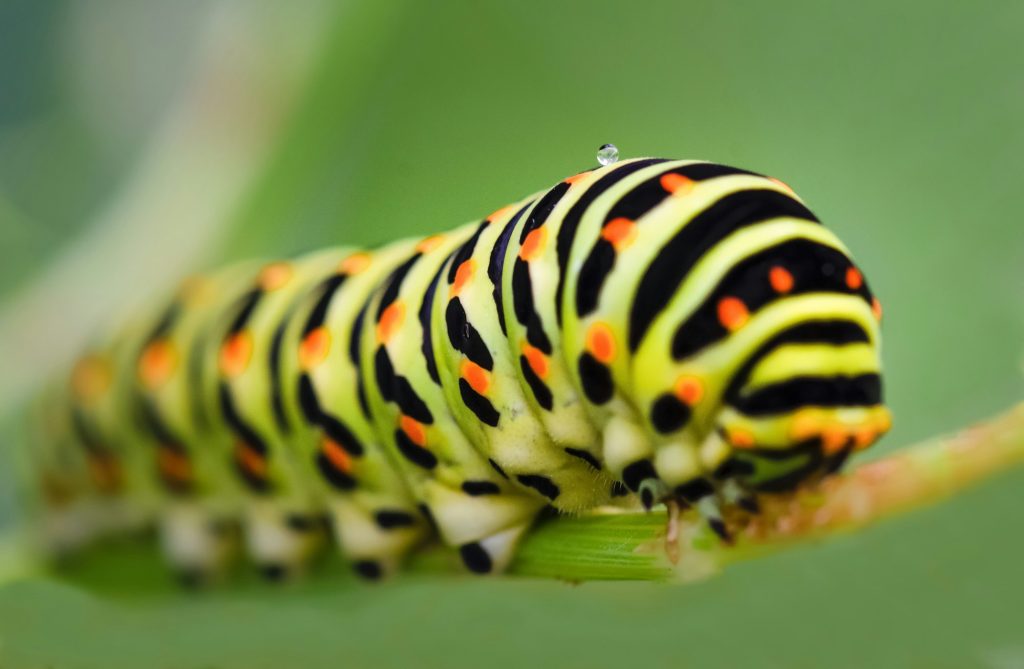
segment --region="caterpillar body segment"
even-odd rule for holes
[[[846,249],[781,181],[709,162],[636,158],[589,170],[450,232],[398,242],[373,251],[339,248],[261,266],[240,266],[210,275],[208,299],[177,297],[165,314],[112,348],[123,362],[109,367],[109,386],[131,388],[129,400],[101,400],[86,416],[126,445],[114,453],[132,464],[126,485],[104,494],[159,513],[169,559],[179,571],[210,579],[229,563],[240,522],[248,552],[269,578],[301,574],[331,531],[359,574],[374,579],[395,570],[409,553],[435,534],[476,573],[499,571],[513,559],[516,543],[544,507],[574,514],[607,503],[693,505],[726,537],[725,508],[756,509],[756,496],[789,489],[838,469],[850,454],[873,443],[890,424],[881,399],[878,303]],[[88,456],[90,433],[77,430],[78,444]]]

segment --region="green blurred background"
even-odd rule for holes
[[[188,271],[236,256],[286,254],[337,242],[365,244],[452,227],[593,164],[596,146],[613,141],[625,155],[705,158],[773,174],[788,182],[850,247],[883,301],[887,392],[897,424],[877,453],[981,419],[1024,397],[1024,228],[1019,211],[1024,145],[1024,4],[1017,2],[585,2],[242,1],[1,0],[0,12],[0,418],[7,447],[21,403],[103,325]],[[509,666],[1024,667],[1023,473],[1017,470],[935,508],[858,533],[742,565],[695,587],[410,577],[376,589],[328,579],[279,593],[256,586],[190,600],[160,586],[141,593],[97,584],[120,574],[109,570],[89,583],[31,580],[0,587],[0,667],[280,667]],[[13,517],[10,480],[3,485],[3,516]]]

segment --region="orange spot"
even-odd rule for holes
[[[770,178],[769,180],[779,186],[783,189],[791,194],[795,194],[794,193],[793,189],[787,184],[780,180],[776,178]]]
[[[851,290],[859,290],[863,284],[863,278],[861,273],[854,266],[847,269],[845,278],[846,284]]]
[[[690,192],[696,184],[693,180],[678,174],[670,173],[663,175],[660,179],[660,184],[664,190],[670,193],[680,195],[684,195]]]
[[[371,263],[372,259],[370,253],[361,252],[353,254],[342,260],[339,266],[339,270],[346,275],[355,275],[365,270]]]
[[[257,477],[262,478],[266,475],[267,469],[267,464],[262,455],[257,452],[244,442],[238,442],[235,446],[235,456],[238,462],[249,472]]]
[[[886,409],[883,408],[877,417],[875,423],[876,430],[880,435],[886,433],[891,429],[892,419],[890,412]]]
[[[549,363],[546,355],[539,349],[523,341],[521,348],[529,366],[536,375],[542,379],[546,379],[549,371]]]
[[[769,273],[769,280],[772,287],[775,291],[781,294],[789,293],[792,289],[794,285],[794,278],[790,272],[781,266],[773,266]]]
[[[480,366],[466,358],[461,365],[460,374],[467,382],[473,390],[482,395],[486,393],[490,385],[490,374]]]
[[[330,349],[331,341],[331,337],[326,327],[321,326],[308,333],[301,343],[299,349],[299,359],[301,368],[307,372],[322,362],[327,356]]]
[[[600,235],[613,246],[616,251],[620,251],[628,246],[632,242],[636,235],[636,226],[635,222],[627,218],[619,217],[608,222],[603,228]]]
[[[178,481],[189,481],[192,477],[192,469],[191,464],[186,456],[176,451],[169,448],[160,448],[158,451],[158,467],[163,476],[170,479]]]
[[[292,269],[287,263],[281,262],[269,264],[261,270],[258,281],[263,290],[270,292],[278,289],[284,286],[289,280],[293,273]]]
[[[425,447],[426,443],[426,433],[423,425],[414,419],[406,415],[402,415],[399,422],[402,430],[410,440],[419,446]]]
[[[322,441],[322,451],[329,461],[339,470],[345,473],[349,473],[352,468],[352,461],[351,457],[348,453],[341,445],[329,438],[324,437]]]
[[[746,306],[740,299],[733,297],[725,297],[719,301],[717,309],[719,321],[728,331],[735,331],[744,325],[750,316]]]
[[[486,220],[492,223],[502,218],[509,216],[515,209],[515,205],[508,205],[493,212],[488,216],[487,215]]]
[[[405,310],[403,301],[395,301],[386,308],[379,319],[377,326],[377,334],[378,342],[383,343],[388,343],[404,320]]]
[[[164,383],[174,371],[177,365],[177,355],[174,347],[165,337],[153,341],[145,348],[139,360],[138,367],[138,374],[141,382],[149,389],[155,389]]]
[[[590,175],[592,171],[586,171],[567,178],[562,181],[570,185],[570,186]]]
[[[431,235],[421,240],[415,247],[418,252],[424,254],[431,251],[441,244],[444,239],[444,235]]]
[[[793,442],[798,443],[803,442],[817,435],[820,431],[820,422],[814,414],[806,413],[799,413],[793,420],[790,430],[790,436]]]
[[[871,445],[877,437],[877,434],[874,428],[869,426],[858,428],[854,433],[855,449],[864,449]]]
[[[733,429],[729,431],[729,441],[733,447],[740,449],[749,449],[754,447],[755,443],[754,437],[749,431],[740,429]]]
[[[873,298],[871,308],[874,316],[876,320],[881,321],[883,314],[882,306],[880,302],[877,298]]]
[[[101,493],[112,493],[120,488],[122,475],[121,468],[117,460],[112,456],[105,454],[97,454],[88,456],[88,466],[91,479]]]
[[[592,325],[587,333],[586,346],[587,350],[599,361],[606,364],[611,362],[615,356],[615,346],[614,337],[608,324],[598,322]]]
[[[455,296],[459,294],[466,284],[471,279],[475,272],[476,264],[474,260],[470,258],[461,263],[457,269],[453,282],[450,288],[450,295]]]
[[[519,257],[524,261],[529,262],[539,256],[545,245],[547,238],[547,230],[546,226],[541,226],[528,233],[521,246],[519,253]]]
[[[90,355],[80,359],[76,364],[72,373],[71,382],[73,391],[78,399],[82,401],[90,401],[97,398],[108,390],[113,380],[113,372],[108,361],[99,356]]]
[[[220,369],[223,375],[230,377],[234,377],[245,371],[251,358],[253,346],[251,335],[246,331],[241,331],[230,336],[221,347],[220,356]]]
[[[679,400],[690,406],[697,404],[703,396],[704,390],[703,384],[697,377],[691,376],[681,376],[676,382],[674,386],[674,393]]]
[[[848,434],[842,425],[828,425],[822,432],[822,446],[823,450],[826,455],[831,455],[836,453],[843,449],[848,440]]]

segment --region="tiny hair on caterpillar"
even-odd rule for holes
[[[297,578],[332,539],[358,575],[374,580],[395,572],[411,553],[435,538],[456,553],[470,573],[499,573],[513,561],[517,544],[543,509],[573,514],[605,506],[653,510],[695,507],[712,530],[728,543],[734,519],[756,515],[759,496],[787,492],[828,475],[887,431],[891,416],[882,401],[879,303],[845,247],[783,182],[753,172],[704,161],[647,158],[616,160],[617,150],[605,144],[596,166],[457,229],[372,249],[328,248],[286,260],[240,262],[187,279],[174,291],[96,340],[65,378],[54,380],[36,402],[34,437],[25,452],[40,544],[52,555],[66,554],[99,536],[155,525],[168,566],[188,585],[222,581],[243,552],[271,581]]]

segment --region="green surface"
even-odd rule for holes
[[[614,141],[624,154],[706,158],[775,174],[791,185],[849,246],[883,301],[887,391],[897,425],[879,451],[969,423],[1024,398],[1024,236],[1018,192],[1024,143],[1024,3],[890,2],[434,3],[361,1],[336,20],[320,6],[333,41],[250,196],[237,213],[221,258],[253,253],[291,252],[337,241],[368,243],[452,226],[479,216],[593,163],[596,146]],[[328,578],[282,592],[254,584],[191,599],[165,586],[154,562],[125,550],[85,558],[70,581],[35,579],[0,587],[0,667],[288,667],[513,666],[1024,667],[1022,472],[1016,471],[936,507],[848,536],[737,565],[715,579],[692,586],[534,581],[413,576],[376,588]],[[46,259],[75,231],[74,209],[100,199],[121,164],[80,139],[68,145],[68,160],[52,137],[40,146],[31,170],[0,153],[0,250],[7,288],[31,278],[32,260]],[[5,87],[37,103],[2,107],[4,124],[74,117],[66,95]],[[39,81],[59,81],[31,49],[60,49],[54,38],[3,51],[41,69]],[[38,194],[51,186],[73,194],[48,201]]]

